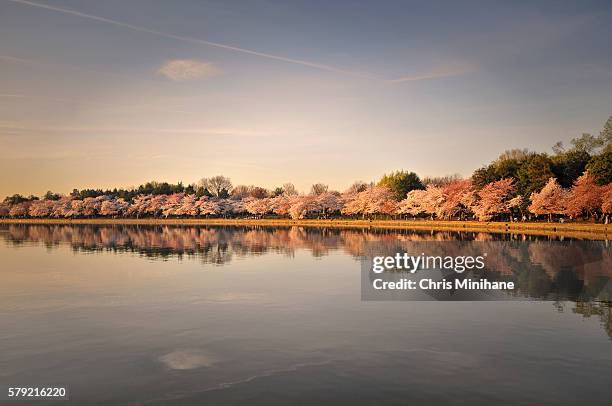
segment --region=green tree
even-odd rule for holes
[[[525,149],[514,149],[504,151],[497,159],[487,166],[478,169],[473,173],[472,178],[473,183],[477,189],[481,189],[486,185],[492,182],[507,178],[518,179],[518,172],[523,163],[535,154]]]
[[[571,187],[575,180],[584,173],[587,164],[591,158],[590,154],[586,150],[573,149],[566,152],[561,152],[552,157],[552,171],[562,187],[566,188]]]
[[[612,182],[612,148],[608,148],[608,149],[600,154],[593,157],[591,159],[586,166],[586,168],[592,176],[593,175],[596,179],[596,183],[599,185],[605,185]]]
[[[599,137],[603,146],[605,150],[610,150],[612,146],[612,116],[610,116],[605,124],[603,129],[601,132]]]
[[[599,148],[603,146],[603,141],[601,137],[596,137],[588,133],[584,133],[579,137],[575,138],[571,140],[571,144],[574,145],[572,149],[586,152],[590,154]]]
[[[475,170],[472,176],[472,181],[475,187],[479,190],[483,188],[486,185],[494,181],[502,179],[497,179],[494,168],[490,165],[488,165]]]
[[[555,177],[552,168],[552,161],[547,154],[532,154],[523,162],[517,172],[517,189],[519,194],[523,196],[523,201],[528,203],[531,193],[541,190],[551,177]]]
[[[51,200],[55,201],[59,200],[61,196],[58,194],[54,193],[51,191],[47,191],[43,198],[45,200]]]
[[[494,171],[496,179],[497,180],[508,178],[517,178],[518,174],[518,171],[524,161],[517,159],[513,158],[505,159],[501,161],[496,161],[494,164]]]
[[[185,193],[188,194],[195,194],[196,190],[196,185],[194,184],[190,184],[186,187],[185,188]]]
[[[29,199],[19,194],[15,194],[11,196],[7,196],[4,200],[4,204],[5,203],[12,205],[13,205],[24,202],[29,200]]]
[[[399,201],[404,199],[410,190],[421,189],[425,189],[420,179],[416,173],[404,171],[397,171],[389,174],[385,174],[378,182],[378,186],[387,187],[392,193],[395,200]]]

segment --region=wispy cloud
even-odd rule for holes
[[[341,68],[302,59],[294,58],[248,49],[226,44],[190,37],[178,35],[131,24],[70,9],[38,3],[25,0],[7,0],[15,3],[40,8],[70,15],[106,23],[129,29],[175,40],[214,47],[255,56],[308,67],[349,76],[357,77],[389,83],[397,83],[413,81],[434,79],[438,78],[461,75],[468,72],[461,70],[454,71],[447,69],[446,73],[439,73],[431,72],[418,75],[395,78],[386,78],[373,74]]]
[[[179,59],[168,61],[161,66],[157,72],[171,80],[180,82],[185,81],[189,81],[201,79],[206,79],[221,74],[221,70],[211,63],[203,62],[190,59]]]

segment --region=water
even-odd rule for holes
[[[612,318],[609,303],[599,301],[612,275],[612,251],[607,241],[586,242],[532,237],[469,233],[272,228],[0,225],[0,384],[69,384],[71,400],[84,404],[308,404],[526,404],[609,404],[612,366]],[[520,293],[511,301],[471,302],[365,302],[360,299],[360,257],[414,243],[451,240],[487,244],[503,275],[517,279]]]

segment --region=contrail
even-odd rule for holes
[[[414,81],[430,80],[447,77],[454,76],[465,74],[475,70],[476,68],[473,64],[462,63],[436,69],[424,74],[411,76],[402,77],[395,79],[386,80],[386,82],[391,83],[398,83]]]
[[[473,66],[469,69],[460,69],[441,71],[436,71],[417,75],[402,77],[394,79],[387,79],[371,74],[343,69],[324,64],[257,51],[191,37],[177,35],[156,30],[81,12],[75,10],[42,4],[26,0],[7,0],[13,3],[35,7],[75,16],[106,23],[136,31],[143,32],[180,41],[204,45],[274,60],[276,60],[326,71],[350,76],[363,78],[388,83],[398,83],[414,81],[429,80],[461,75],[473,70]]]
[[[177,35],[126,23],[73,10],[59,7],[42,4],[25,0],[7,0],[14,3],[41,8],[106,23],[134,30],[181,41],[200,44],[261,57],[305,66],[318,69],[353,76],[372,79],[380,79],[376,77],[368,74],[346,70],[323,64],[266,53],[224,44],[195,38]]]

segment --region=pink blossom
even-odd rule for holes
[[[533,192],[530,198],[531,202],[528,208],[529,211],[537,215],[543,215],[562,214],[566,212],[565,202],[567,193],[558,183],[555,178],[551,177],[547,183],[540,192]]]
[[[473,210],[478,219],[482,221],[487,221],[492,219],[494,215],[510,213],[510,208],[517,204],[517,200],[512,200],[515,189],[513,178],[506,178],[498,181],[491,182],[483,187],[478,193],[479,199],[475,204]]]

